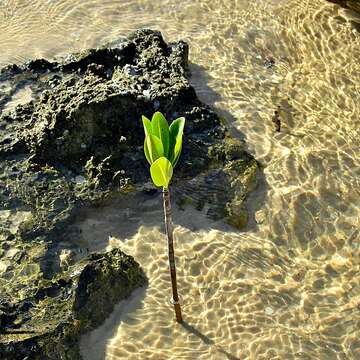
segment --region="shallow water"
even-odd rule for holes
[[[158,196],[146,198],[132,197],[123,201],[115,200],[99,212],[90,210],[79,215],[78,224],[91,251],[119,245],[139,261],[149,278],[149,287],[135,292],[130,300],[121,304],[104,326],[82,340],[84,359],[360,359],[360,119],[360,34],[356,29],[357,16],[325,1],[311,0],[238,1],[234,0],[134,1],[4,1],[0,2],[0,63],[21,62],[34,57],[55,57],[73,51],[114,41],[140,26],[160,29],[169,41],[183,39],[189,42],[194,85],[203,101],[216,106],[229,121],[233,134],[246,139],[249,149],[262,164],[264,174],[259,180],[259,188],[250,199],[251,220],[247,230],[239,232],[221,223],[214,223],[195,210],[175,210],[176,240],[179,287],[183,298],[184,328],[174,324],[172,310],[167,301],[170,288],[163,231],[161,202]],[[273,121],[275,109],[281,122],[281,131],[276,133]],[[14,102],[18,104],[20,96],[14,96]]]

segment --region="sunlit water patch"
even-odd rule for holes
[[[108,322],[94,333],[86,335],[81,343],[84,359],[360,359],[360,249],[359,245],[360,211],[360,35],[356,26],[358,16],[325,1],[290,0],[254,1],[215,0],[189,1],[78,1],[6,1],[0,2],[0,63],[21,62],[30,58],[61,56],[71,51],[114,42],[134,29],[145,26],[161,30],[168,41],[183,39],[189,42],[193,76],[191,80],[202,100],[216,106],[229,123],[234,136],[245,138],[249,149],[263,166],[264,176],[257,191],[249,200],[251,215],[249,227],[240,233],[223,224],[210,221],[204,214],[189,208],[175,211],[176,250],[186,326],[175,325],[168,299],[170,293],[165,241],[162,224],[162,205],[159,197],[114,201],[103,209],[80,214],[76,224],[83,230],[83,241],[91,252],[118,245],[138,260],[149,278],[148,288],[138,290],[129,301],[120,304]]]

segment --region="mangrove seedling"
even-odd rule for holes
[[[158,187],[162,187],[164,212],[165,226],[168,245],[168,252],[169,266],[172,288],[172,298],[171,302],[174,306],[176,321],[182,323],[182,316],[177,287],[175,259],[174,255],[173,234],[169,185],[173,174],[173,170],[179,159],[182,147],[182,140],[185,121],[184,116],[173,121],[170,126],[161,112],[155,112],[152,117],[151,121],[143,115],[142,118],[145,134],[144,149],[145,156],[150,165],[150,172],[153,183]]]

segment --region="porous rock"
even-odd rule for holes
[[[125,254],[118,249],[114,249],[110,252],[103,254],[93,254],[79,262],[67,272],[60,273],[51,280],[42,279],[38,277],[33,289],[28,289],[24,297],[20,295],[16,301],[3,295],[0,304],[0,349],[1,359],[11,360],[24,359],[42,360],[47,359],[81,359],[77,340],[82,333],[101,324],[113,309],[115,303],[129,296],[133,289],[146,283],[146,279],[143,273],[133,258]]]

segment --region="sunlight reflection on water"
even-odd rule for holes
[[[84,359],[360,359],[360,249],[359,245],[360,199],[360,36],[338,7],[320,0],[256,1],[215,0],[113,1],[20,1],[8,0],[0,2],[0,64],[23,61],[36,57],[52,57],[114,41],[140,26],[160,29],[168,41],[183,39],[189,42],[193,75],[192,82],[202,100],[219,108],[228,120],[234,135],[245,137],[249,149],[264,167],[265,180],[249,201],[252,217],[249,228],[242,232],[214,223],[194,210],[176,211],[176,248],[179,272],[179,287],[184,298],[185,327],[176,326],[171,322],[172,310],[164,300],[169,293],[165,240],[161,226],[161,203],[157,197],[128,205],[126,211],[114,203],[99,213],[90,211],[79,225],[90,248],[96,250],[109,246],[120,246],[139,261],[149,278],[149,286],[134,293],[130,301],[121,304],[104,327],[82,339]],[[276,112],[281,124],[281,132],[275,132],[273,120]]]

